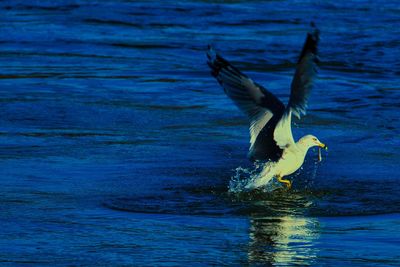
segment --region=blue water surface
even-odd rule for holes
[[[82,0],[36,1],[0,1],[0,62],[2,69],[0,76],[0,258],[1,266],[199,266],[207,265],[282,266],[400,266],[400,188],[399,183],[400,85],[400,4],[395,0],[377,1],[209,1],[203,0],[173,1],[86,1]],[[294,138],[311,133],[330,146],[321,163],[316,163],[316,151],[310,151],[303,169],[293,176],[294,189],[290,191],[232,193],[227,189],[237,167],[252,168],[246,156],[249,143],[247,120],[226,96],[208,70],[205,54],[208,43],[241,70],[286,102],[295,65],[311,21],[315,22],[321,31],[319,76],[310,99],[307,117],[294,121]]]

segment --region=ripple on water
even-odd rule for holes
[[[111,209],[129,212],[144,213],[213,216],[224,216],[228,215],[239,216],[275,216],[292,215],[328,217],[337,216],[356,216],[400,213],[400,195],[393,193],[398,184],[393,180],[383,183],[371,180],[360,181],[344,180],[321,187],[314,185],[315,172],[312,167],[297,174],[294,178],[296,182],[292,190],[287,190],[278,184],[270,185],[267,189],[247,190],[239,190],[239,184],[234,188],[194,186],[178,187],[170,187],[164,190],[162,194],[145,197],[139,195],[111,197],[104,202],[104,206]],[[240,168],[241,175],[249,175],[252,171]]]

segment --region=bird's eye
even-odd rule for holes
[[[315,138],[312,139],[315,141],[317,141],[317,139]]]

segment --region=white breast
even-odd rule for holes
[[[285,149],[283,153],[282,157],[277,163],[276,173],[281,176],[284,176],[289,175],[293,173],[301,167],[304,161],[305,154],[300,150],[299,150],[295,144],[294,144]]]

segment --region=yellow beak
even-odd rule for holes
[[[328,150],[328,148],[325,144],[321,143],[320,142],[319,147],[320,147],[326,150]]]

